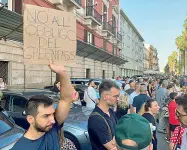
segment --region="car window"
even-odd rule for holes
[[[6,132],[12,128],[13,126],[6,118],[1,112],[0,115],[0,135]]]
[[[3,94],[3,96],[1,102],[1,107],[8,111],[9,111],[9,105],[10,99],[10,95]]]
[[[84,84],[84,81],[74,81],[74,84]]]
[[[27,101],[26,99],[20,96],[14,96],[12,97],[13,105],[13,112],[23,112],[25,110],[25,106]]]

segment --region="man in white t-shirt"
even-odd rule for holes
[[[140,93],[140,84],[138,83],[136,83],[135,87],[135,91],[134,92],[130,94],[129,104],[132,105],[133,103],[133,101],[134,97],[138,96]]]
[[[89,85],[88,89],[85,90],[84,95],[84,100],[86,103],[86,107],[92,109],[94,109],[96,104],[99,102],[97,96],[96,92],[94,88],[95,85],[93,80],[91,80],[89,81]]]

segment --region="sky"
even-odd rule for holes
[[[183,27],[184,21],[187,16],[187,0],[120,0],[120,6],[127,16],[144,39],[144,43],[150,44],[152,45],[158,50],[159,64],[161,70],[164,68],[167,63],[168,56],[173,52],[171,51],[177,51],[177,48],[175,44],[175,40],[177,36],[181,35],[182,30],[184,29]]]

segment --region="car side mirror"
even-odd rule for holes
[[[22,113],[23,116],[26,116],[26,112],[24,110]]]

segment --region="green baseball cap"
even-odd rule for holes
[[[127,114],[121,118],[116,126],[115,132],[115,136],[117,144],[122,148],[124,148],[128,150],[138,150],[143,149],[150,145],[150,144],[152,140],[152,134],[150,126],[150,124],[145,118],[138,114]],[[135,142],[136,144],[136,146],[128,145],[123,144],[128,142],[127,141],[127,140],[130,140]],[[124,140],[126,140],[126,141],[125,143]]]

